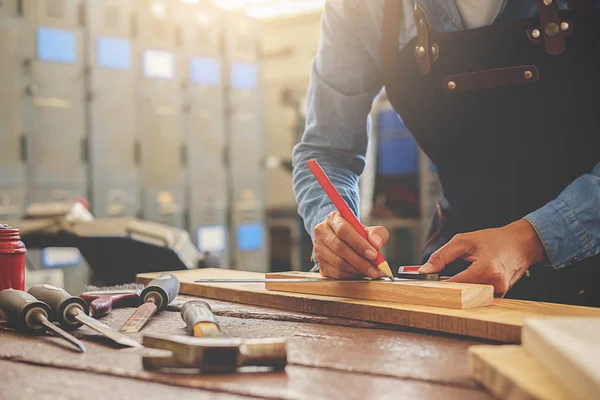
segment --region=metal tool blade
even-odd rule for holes
[[[126,322],[120,330],[120,332],[127,333],[136,333],[140,331],[157,310],[156,304],[152,301],[148,301],[142,305],[137,308],[136,310]]]
[[[194,283],[297,283],[320,282],[372,282],[370,281],[390,282],[391,278],[369,279],[339,280],[324,278],[242,278],[234,278],[230,279],[224,278],[208,278],[195,280]],[[392,282],[397,282],[415,280],[439,280],[438,274],[399,273],[399,276],[394,278]]]
[[[86,315],[80,311],[73,317],[80,322],[103,335],[107,337],[118,344],[125,346],[132,347],[142,347],[140,343],[114,330],[106,325],[95,319],[91,317]]]
[[[44,317],[37,317],[37,321],[45,327],[69,342],[75,346],[83,353],[86,351],[84,344],[79,340],[60,328],[55,325]]]
[[[287,283],[315,282],[325,282],[330,281],[329,279],[313,278],[284,278],[280,279],[274,278],[269,279],[263,278],[235,278],[231,279],[223,278],[217,278],[213,279],[201,279],[193,281],[196,283],[268,283],[272,282]]]

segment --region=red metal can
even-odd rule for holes
[[[25,282],[25,258],[26,248],[20,237],[20,230],[9,226],[0,224],[0,291],[4,289],[11,288],[18,290],[24,290]]]

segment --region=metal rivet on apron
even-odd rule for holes
[[[531,274],[530,270],[526,270],[525,272],[525,276],[528,277],[532,276],[531,275]]]
[[[432,55],[435,55],[437,51],[436,47],[434,45],[433,47],[432,45],[431,50]]]
[[[528,70],[524,72],[524,76],[526,80],[527,80],[531,79],[533,75],[531,71]]]
[[[416,48],[416,52],[418,57],[421,58],[425,57],[425,48],[422,46],[417,46]]]
[[[559,26],[555,23],[550,23],[545,27],[545,31],[546,35],[551,36],[551,37],[556,36],[559,32]]]
[[[536,29],[534,30],[533,30],[531,34],[533,38],[539,38],[540,34],[540,31]]]
[[[447,85],[448,89],[452,90],[456,88],[456,85],[454,81],[449,81]]]
[[[552,4],[552,0],[545,0],[543,1],[544,5],[548,6]]]
[[[586,293],[584,289],[583,289],[579,291],[579,295],[584,295]]]
[[[569,26],[570,25],[566,22],[562,22],[560,26],[563,31],[564,31],[568,30]]]

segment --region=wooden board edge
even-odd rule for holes
[[[469,372],[474,379],[496,397],[501,399],[516,400],[534,399],[539,400],[568,400],[572,398],[566,388],[559,384],[521,345],[503,345],[499,346],[485,345],[470,346],[467,355]],[[511,360],[510,366],[502,358],[507,358]]]
[[[181,294],[250,305],[286,310],[286,311],[338,317],[419,329],[456,335],[466,337],[479,338],[506,343],[519,343],[521,336],[521,326],[491,321],[475,321],[465,317],[458,323],[454,321],[452,316],[438,315],[423,311],[396,309],[370,309],[366,304],[360,304],[360,300],[341,298],[339,303],[328,297],[307,299],[301,295],[286,297],[284,301],[274,296],[267,301],[263,300],[264,293],[243,292],[233,288],[195,284],[191,282],[182,282],[180,289]],[[158,273],[137,274],[136,279],[138,283],[148,284]],[[283,292],[282,295],[291,295]],[[472,328],[477,325],[477,329]]]
[[[478,384],[484,388],[496,398],[507,400],[541,400],[521,390],[513,384],[513,382],[505,375],[501,373],[490,365],[484,354],[485,350],[492,349],[496,346],[480,345],[482,346],[472,346],[468,348],[467,358],[469,374],[476,380]]]
[[[493,286],[489,285],[473,285],[474,287],[469,290],[465,290],[462,292],[461,305],[461,309],[469,309],[489,306],[494,304],[494,290]]]
[[[574,398],[581,399],[588,399],[600,397],[600,389],[597,388],[594,378],[588,372],[579,368],[572,354],[566,354],[562,351],[558,350],[554,345],[557,341],[568,343],[569,337],[560,333],[554,332],[552,337],[545,331],[543,326],[538,326],[538,321],[542,322],[540,319],[529,318],[525,319],[522,331],[522,343],[527,352],[542,366],[547,370],[552,377],[570,391]]]
[[[443,303],[435,300],[436,296],[429,296],[423,299],[416,298],[409,302],[386,299],[391,303],[395,303],[445,308],[458,309],[468,309],[488,306],[493,304],[494,300],[493,286],[489,285],[473,284],[458,284],[464,287],[435,287],[436,283],[444,284],[440,282],[416,281],[414,286],[424,286],[424,290],[428,290],[433,294],[437,292],[442,295],[441,291],[446,290],[452,294],[452,299],[448,299]],[[266,282],[265,289],[270,290],[284,292],[320,295],[348,298],[350,296],[336,296],[321,293],[318,289],[319,283],[308,283],[304,285],[301,283],[295,283],[291,284],[285,283],[279,284],[275,282]],[[265,274],[267,279],[290,278],[304,278],[308,279],[321,278],[323,277],[317,273],[297,272],[291,271],[292,272],[270,273]],[[379,301],[371,296],[362,296],[358,292],[350,298],[365,300]],[[325,280],[323,284],[334,283],[337,280]],[[287,286],[294,286],[293,289]],[[366,284],[365,281],[360,284]]]

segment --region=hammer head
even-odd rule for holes
[[[200,338],[185,336],[164,336],[148,335],[143,337],[143,345],[148,348],[160,349],[170,351],[170,354],[163,356],[143,356],[142,362],[145,369],[153,370],[176,369],[197,369],[203,372],[232,372],[241,367],[254,366],[268,367],[278,370],[283,369],[287,363],[287,343],[285,339],[252,339],[246,340],[230,338]]]

